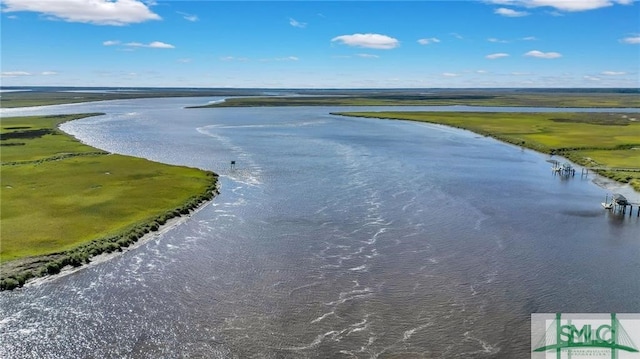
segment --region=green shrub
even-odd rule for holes
[[[34,274],[30,271],[26,271],[14,276],[14,277],[17,281],[20,287],[21,287],[30,279],[34,277]]]
[[[6,278],[0,281],[0,290],[12,290],[18,287],[19,283],[16,279],[12,278]]]
[[[117,244],[109,242],[110,243],[105,243],[103,244],[103,248],[104,252],[109,253],[111,253],[119,248]]]
[[[61,269],[61,263],[60,263],[57,261],[51,261],[53,262],[49,262],[45,265],[46,273],[49,274],[56,274],[60,273]]]
[[[128,238],[123,238],[117,241],[116,244],[117,244],[121,247],[127,247],[133,242],[127,237]]]
[[[78,267],[82,265],[84,263],[84,259],[77,253],[69,257],[68,258],[68,264],[74,267]]]

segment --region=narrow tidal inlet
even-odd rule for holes
[[[56,280],[0,295],[0,358],[229,358],[426,357],[459,358],[530,357],[529,317],[532,312],[639,312],[640,302],[640,218],[614,215],[599,207],[607,191],[578,176],[565,181],[553,176],[544,156],[467,132],[411,122],[336,117],[328,114],[336,108],[259,108],[181,109],[186,105],[201,103],[198,99],[151,99],[49,107],[48,113],[104,112],[108,115],[64,124],[63,129],[97,148],[174,164],[196,166],[221,174],[221,195],[186,222],[123,255]]]

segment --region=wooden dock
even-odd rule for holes
[[[563,162],[565,163],[560,164],[560,162],[556,160],[547,160],[547,162],[552,163],[552,171],[554,174],[559,174],[566,177],[571,176],[575,176],[576,171],[574,167],[568,162]]]
[[[634,206],[637,210],[635,215],[640,218],[640,203],[633,203],[629,201],[622,195],[618,193],[615,193],[611,195],[607,195],[604,202],[601,203],[602,207],[615,213],[619,213],[626,215],[628,209],[629,216],[633,215]],[[552,174],[562,176],[563,178],[575,176],[576,170],[569,162],[560,163],[560,161],[554,159],[550,159],[546,161],[552,164]],[[596,166],[591,167],[585,166],[581,168],[581,177],[588,176],[590,170],[593,171],[626,171],[631,172],[640,171],[638,168],[619,168]]]
[[[624,196],[618,193],[614,193],[609,199],[609,195],[605,198],[605,202],[601,203],[603,208],[611,211],[625,215],[628,207],[629,207],[629,216],[632,216],[634,207],[634,205],[637,209],[637,217],[640,217],[640,203],[632,203],[627,200]]]

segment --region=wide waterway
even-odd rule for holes
[[[104,112],[108,115],[66,123],[62,128],[90,145],[110,151],[211,170],[221,174],[221,194],[184,223],[115,258],[57,279],[0,294],[0,358],[288,358],[412,357],[441,358],[526,358],[530,350],[530,314],[536,312],[640,312],[640,218],[605,212],[600,205],[608,191],[577,175],[566,180],[552,175],[546,156],[461,130],[411,122],[339,117],[328,114],[355,108],[312,107],[183,109],[206,100],[184,99],[143,99],[1,111],[3,116],[64,113]],[[543,111],[523,108],[499,109],[461,107],[397,108],[393,109]]]

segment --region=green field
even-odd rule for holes
[[[607,168],[597,171],[603,175],[621,182],[630,183],[636,191],[640,191],[640,116],[617,113],[477,113],[455,112],[351,112],[337,114],[349,116],[408,120],[442,124],[465,129],[510,143],[529,148],[544,153],[561,155],[580,165],[598,168]]]
[[[85,117],[90,115],[56,116],[3,118],[1,132],[1,182],[0,202],[1,236],[0,257],[3,281],[0,286],[7,288],[30,277],[56,272],[66,264],[80,265],[96,254],[117,250],[134,242],[147,232],[156,230],[170,218],[184,214],[212,196],[217,178],[213,173],[191,168],[161,164],[142,159],[106,153],[85,145],[58,130],[56,126],[65,121]]]

